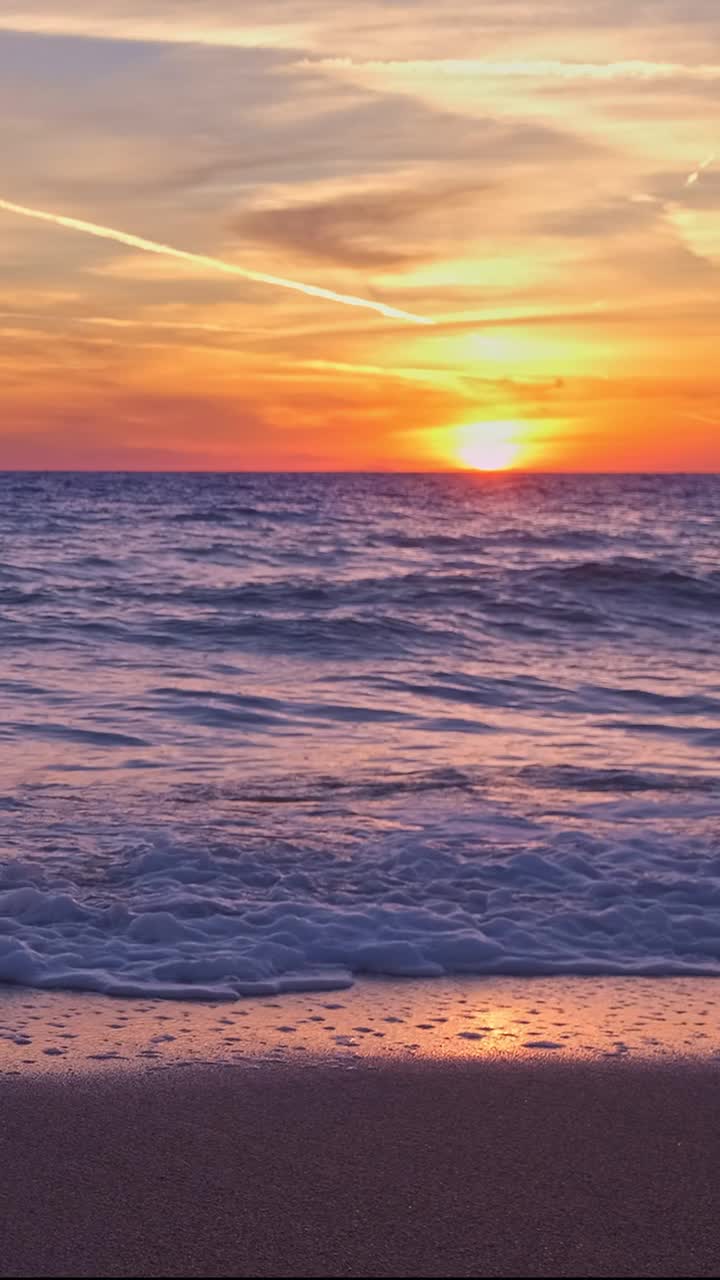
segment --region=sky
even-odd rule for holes
[[[720,471],[720,7],[716,0],[315,0],[202,0],[5,0],[0,10],[0,201],[93,224],[185,252],[178,257],[0,208],[0,469],[435,470],[458,466],[583,471]]]

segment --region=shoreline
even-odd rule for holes
[[[362,1061],[342,1073],[323,1063],[313,1071],[286,1064],[253,1072],[236,1065],[154,1074],[133,1072],[75,1078],[29,1076],[0,1079],[0,1202],[0,1274],[4,1276],[412,1276],[716,1276],[720,1237],[717,1190],[720,1173],[720,1064],[545,1059],[454,1061]]]
[[[212,1005],[115,999],[87,994],[0,987],[0,1276],[522,1276],[716,1276],[720,1245],[720,985],[709,979],[586,979],[469,979],[398,982],[369,980],[340,993],[309,993]]]
[[[0,1077],[43,1073],[78,1074],[117,1071],[166,1071],[206,1063],[254,1065],[332,1062],[340,1066],[371,1060],[532,1060],[545,1056],[593,1061],[622,1057],[646,1060],[681,1059],[711,1061],[720,1055],[720,984],[716,979],[616,978],[469,978],[402,980],[366,979],[343,991],[297,993],[219,1003],[127,999],[80,992],[53,992],[0,985]]]

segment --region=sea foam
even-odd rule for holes
[[[614,841],[556,833],[553,845],[529,835],[530,849],[502,839],[488,817],[474,820],[446,812],[443,823],[426,823],[423,830],[363,840],[353,851],[304,848],[291,858],[282,846],[251,853],[225,848],[214,853],[173,839],[124,855],[110,866],[104,894],[36,862],[12,861],[0,874],[0,980],[49,988],[79,988],[115,994],[179,998],[226,999],[296,990],[329,990],[350,985],[356,975],[435,976],[454,974],[720,974],[720,852],[709,837],[688,856],[676,837],[657,828]]]

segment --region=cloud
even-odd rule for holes
[[[405,174],[425,168],[424,179],[456,186],[458,175],[439,173],[460,166],[509,168],[520,159],[538,166],[553,156],[563,162],[593,148],[568,131],[564,120],[551,127],[538,118],[496,119],[494,102],[470,119],[463,103],[430,105],[381,85],[354,85],[312,68],[287,68],[275,53],[199,48],[97,50],[88,46],[47,50],[47,42],[0,39],[0,134],[7,182],[27,205],[82,207],[97,222],[135,221],[142,201],[142,225],[153,239],[167,239],[168,219],[183,242],[207,241],[207,216],[225,212],[229,200],[243,207],[289,203],[273,189],[278,184],[294,188],[292,203],[303,203],[303,189],[319,182],[367,188],[386,173],[393,189],[404,184]]]
[[[708,156],[706,163],[692,171],[689,176],[679,170],[657,173],[644,179],[647,189],[646,196],[648,201],[665,207],[682,206],[688,209],[710,211],[720,209],[720,169],[711,167],[711,161]],[[688,180],[698,175],[692,183]]]
[[[601,81],[627,80],[644,82],[658,80],[695,80],[715,82],[720,80],[720,63],[689,64],[640,60],[589,63],[580,61],[542,60],[535,59],[500,61],[477,59],[368,60],[359,62],[349,58],[306,59],[293,64],[301,69],[321,69],[336,72],[393,74],[410,78],[416,76],[461,77],[473,79],[497,79],[583,81]]]
[[[569,29],[579,33],[637,29],[639,17],[627,0],[503,0],[502,6],[495,0],[447,0],[439,7],[435,0],[359,0],[339,9],[327,0],[278,0],[250,14],[248,5],[229,0],[107,0],[6,0],[0,19],[0,29],[42,35],[54,34],[103,40],[201,44],[237,48],[269,47],[380,57],[462,56],[469,42],[522,37],[526,39],[545,35],[554,40],[558,32]],[[644,26],[662,34],[695,27],[701,35],[717,21],[716,0],[652,0]]]
[[[439,183],[430,188],[354,191],[334,197],[258,208],[236,217],[231,224],[232,230],[242,237],[351,268],[395,269],[434,257],[432,243],[408,239],[411,229],[429,215],[437,214],[446,221],[451,208],[475,199],[485,189],[482,183],[455,186]]]
[[[61,404],[15,404],[0,432],[0,466],[6,469],[168,470],[221,469],[234,465],[243,446],[249,451],[254,439],[261,440],[267,427],[252,408],[225,404],[217,398],[195,395],[149,394],[131,395],[109,386],[101,396],[66,396]],[[198,437],[197,422],[206,423],[206,431]],[[98,435],[98,414],[102,413],[103,433]]]
[[[628,233],[641,232],[646,233],[662,224],[662,210],[653,199],[645,200],[617,196],[611,198],[574,206],[561,212],[543,213],[537,221],[537,229],[542,233],[561,237],[580,238],[595,241]]]
[[[246,16],[238,17],[236,4],[204,0],[202,6],[194,3],[188,5],[179,0],[149,0],[142,5],[116,0],[77,0],[72,4],[67,0],[23,0],[22,6],[8,7],[0,15],[0,30],[31,35],[157,43],[210,45],[235,48],[302,48],[307,35],[306,24],[283,20],[280,12],[267,21],[248,21]]]

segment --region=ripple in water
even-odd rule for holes
[[[0,477],[1,766],[0,978],[14,983],[138,995],[235,999],[238,995],[343,988],[361,974],[424,977],[454,974],[715,974],[720,972],[720,855],[716,753],[720,732],[717,642],[720,480],[710,477],[7,475]]]

